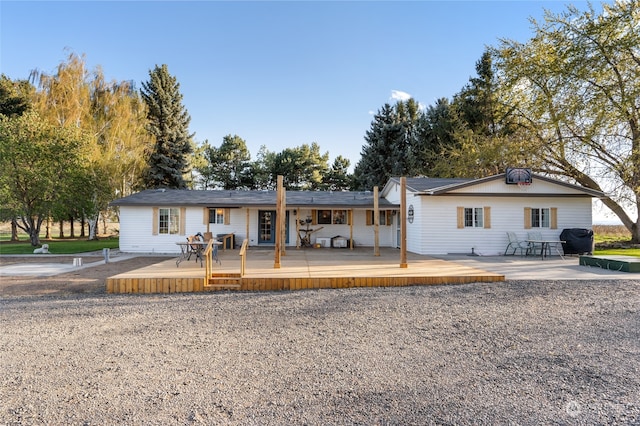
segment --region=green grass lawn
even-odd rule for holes
[[[640,249],[630,248],[628,249],[611,249],[595,250],[593,255],[620,255],[640,257]]]
[[[119,246],[119,237],[106,237],[98,240],[90,241],[82,239],[43,240],[42,243],[49,244],[49,252],[53,254],[73,254],[96,251],[100,251],[104,248],[117,249]],[[4,242],[0,243],[0,255],[23,254],[32,254],[34,249],[28,241],[22,241],[18,242]]]

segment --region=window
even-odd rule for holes
[[[531,228],[550,228],[550,208],[531,208]]]
[[[180,229],[180,208],[159,208],[158,211],[158,234],[178,234]]]
[[[335,224],[345,224],[346,222],[346,210],[333,210],[332,215],[333,213],[332,223]]]
[[[379,224],[388,226],[391,225],[392,219],[393,211],[389,210],[379,210]],[[366,210],[366,226],[370,226],[374,225],[375,220],[374,222],[375,210]]]
[[[483,212],[484,208],[464,208],[464,227],[484,227]]]
[[[331,224],[332,222],[331,217],[332,219],[331,210],[318,210],[317,215],[317,223],[320,224]]]
[[[225,222],[224,218],[225,212],[225,210],[221,208],[211,208],[213,209],[209,209],[209,223],[216,224],[224,224]]]

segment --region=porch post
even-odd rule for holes
[[[246,211],[246,236],[245,238],[250,241],[249,230],[250,232],[250,211],[249,207],[245,207]]]
[[[278,213],[278,220],[280,224],[280,246],[281,256],[286,256],[286,232],[287,228],[286,223],[286,190],[282,187],[281,201],[280,206],[280,210]]]
[[[279,269],[281,265],[280,264],[280,257],[281,253],[280,249],[281,241],[281,220],[279,216],[275,222],[276,227],[275,232],[275,252],[274,269]],[[280,215],[282,201],[281,196],[283,185],[283,176],[278,174],[277,179],[276,204],[276,215]]]
[[[378,186],[374,186],[373,192],[374,204],[374,256],[380,256],[379,239],[379,217],[380,217],[379,213],[378,190]]]
[[[301,248],[300,229],[300,220],[299,218],[301,214],[299,206],[293,211],[297,213],[294,214],[295,223],[296,243],[296,249],[300,249]]]
[[[406,177],[400,177],[401,204],[400,209],[401,233],[401,251],[400,268],[407,268],[408,266],[407,262],[406,247],[407,218],[406,217],[407,213],[406,200]]]
[[[349,209],[351,210],[347,210],[348,219],[350,228],[350,236],[349,240],[350,250],[353,250],[354,246],[353,239],[354,231],[353,233],[354,225],[353,223],[354,219],[354,213],[353,215],[354,209]]]

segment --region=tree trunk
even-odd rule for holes
[[[97,240],[97,230],[98,222],[99,218],[96,216],[97,217],[92,217],[88,219],[89,229],[89,240]]]
[[[46,233],[45,238],[47,239],[51,239],[51,219],[49,218],[47,218],[46,223]]]
[[[18,231],[17,220],[14,218],[12,218],[11,223],[11,240],[12,242],[16,242],[19,241],[18,236]]]
[[[29,217],[28,222],[29,233],[31,244],[35,247],[40,245],[40,241],[39,237],[42,221],[43,220],[39,217],[36,219]]]
[[[81,218],[81,224],[80,233],[80,237],[83,238],[86,236],[85,233],[85,228],[86,220],[84,214]]]
[[[59,238],[62,239],[64,238],[63,222],[61,219],[59,222]]]
[[[69,217],[70,227],[70,238],[75,238],[75,231],[74,227],[75,227],[74,219],[71,215],[71,217]]]
[[[640,244],[640,224],[637,222],[632,225],[630,229],[631,233],[631,243],[634,244]]]

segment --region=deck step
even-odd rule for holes
[[[241,288],[241,284],[240,284],[239,284],[219,283],[221,284],[209,284],[204,286],[205,289],[239,289]]]
[[[242,278],[240,273],[212,273],[209,279],[238,279]]]
[[[241,288],[241,283],[242,279],[240,274],[228,273],[230,274],[215,274],[210,277],[204,287],[209,289],[214,288],[220,288],[237,289]]]

